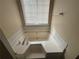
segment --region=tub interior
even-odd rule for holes
[[[26,59],[33,58],[45,58],[46,53],[41,44],[32,44],[28,49],[26,52]]]

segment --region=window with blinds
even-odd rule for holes
[[[47,25],[48,24],[49,10],[50,0],[21,0],[22,4],[23,13],[24,15],[25,23],[26,27],[28,25]]]

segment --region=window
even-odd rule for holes
[[[26,26],[31,25],[48,25],[49,14],[50,0],[21,0],[22,8],[24,17],[25,23]]]

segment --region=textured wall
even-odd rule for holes
[[[53,13],[52,25],[52,29],[54,27],[56,30],[61,36],[68,44],[68,46],[66,54],[66,59],[75,59],[76,56],[79,55],[79,46],[78,48],[79,42],[79,35],[78,37],[79,33],[79,1],[77,0],[55,0],[54,8]],[[59,13],[62,13],[60,12],[64,12],[64,15],[59,15]]]
[[[21,20],[18,8],[16,1],[17,0],[0,0],[0,7],[1,5],[0,10],[0,17],[1,15],[0,20],[0,26],[7,38],[8,38],[12,35],[20,28],[21,28],[22,24],[21,26]]]

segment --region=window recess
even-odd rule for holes
[[[39,25],[48,25],[49,14],[50,0],[21,0],[22,7],[24,18],[25,24],[26,26]]]

